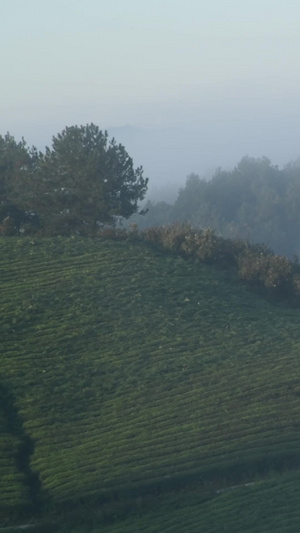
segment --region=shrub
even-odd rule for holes
[[[185,241],[187,234],[192,231],[190,224],[180,223],[176,223],[168,226],[156,227],[148,228],[142,232],[142,237],[147,241],[157,244],[162,245],[164,248],[172,251],[178,253],[182,252],[183,250],[182,246]]]
[[[202,262],[206,262],[215,263],[220,257],[222,239],[216,236],[215,232],[211,228],[207,228],[199,231],[190,231],[185,237],[184,241],[182,245],[182,249],[189,255],[194,256]]]
[[[97,236],[102,238],[106,238],[114,240],[125,240],[128,236],[128,235],[125,229],[117,228],[113,226],[104,226],[98,229]]]
[[[293,284],[294,292],[296,295],[300,295],[300,274],[295,274],[293,277]]]
[[[226,239],[218,236],[212,228],[194,229],[187,223],[176,223],[172,225],[157,227],[151,227],[139,232],[136,225],[130,226],[128,230],[105,226],[99,229],[98,233],[99,237],[121,240],[127,239],[134,240],[143,240],[187,258],[192,258],[204,263],[212,264],[226,268],[235,268],[239,278],[267,290],[284,297],[292,297],[294,305],[300,293],[300,266],[286,257],[274,254],[265,244],[251,244],[247,241]]]
[[[9,216],[7,216],[2,222],[0,226],[0,235],[7,236],[12,236],[17,234],[17,230],[15,226],[14,220]]]
[[[239,269],[238,270],[239,277],[243,279],[260,283],[264,286],[270,288],[277,288],[289,285],[291,285],[292,279],[292,264],[286,257],[261,252],[257,253],[255,250],[249,249],[240,255],[238,262]]]

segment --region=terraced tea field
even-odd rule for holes
[[[27,520],[57,519],[55,531],[84,531],[131,532],[262,531],[289,532],[300,531],[299,479],[300,453],[300,310],[271,305],[257,296],[235,279],[233,274],[166,254],[141,243],[70,238],[36,239],[4,238],[0,239],[1,318],[0,429],[0,527]]]

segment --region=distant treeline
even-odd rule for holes
[[[257,159],[248,157],[244,157],[232,171],[217,170],[211,180],[202,179],[196,174],[192,174],[187,178],[185,187],[180,189],[176,201],[172,205],[166,202],[155,202],[148,201],[145,207],[149,210],[144,217],[134,217],[140,228],[165,225],[185,221],[195,228],[211,227],[217,234],[225,238],[242,239],[254,243],[262,243],[271,248],[277,253],[291,257],[300,254],[300,161],[287,164],[282,170],[275,166],[266,158]]]

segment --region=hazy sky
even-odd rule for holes
[[[245,154],[256,156],[265,155],[280,164],[300,155],[300,0],[150,0],[2,0],[0,14],[0,55],[1,59],[0,102],[0,135],[8,131],[17,138],[24,136],[28,143],[41,147],[51,143],[51,136],[62,130],[66,125],[96,123],[102,129],[130,125],[148,131],[148,142],[144,131],[132,133],[122,130],[120,139],[138,164],[143,164],[153,180],[179,179],[179,171],[184,177],[191,171],[198,172],[221,165],[234,164]]]

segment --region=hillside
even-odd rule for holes
[[[269,303],[253,293],[230,273],[164,253],[146,244],[75,238],[30,239],[1,237],[0,242],[1,309],[0,447],[0,527],[28,523],[49,523],[49,531],[104,532],[183,532],[300,532],[300,489],[299,482],[300,452],[300,311]]]

